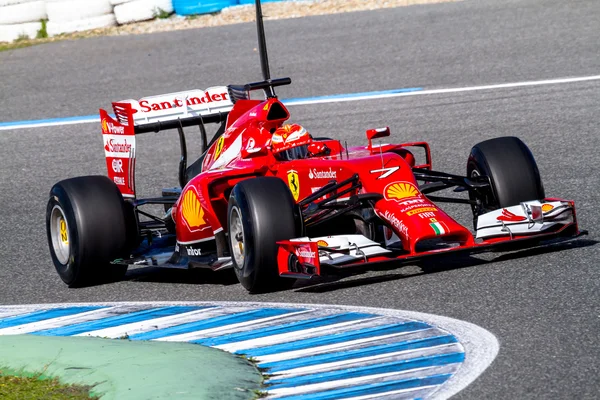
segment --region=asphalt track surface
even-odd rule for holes
[[[52,268],[47,248],[44,227],[45,206],[50,185],[61,179],[82,174],[105,174],[99,126],[92,124],[8,131],[0,133],[1,201],[4,208],[0,222],[0,304],[63,302],[201,300],[268,301],[357,305],[411,310],[448,316],[477,324],[495,334],[501,343],[498,357],[480,378],[455,397],[460,399],[505,398],[595,398],[600,391],[600,328],[599,217],[600,155],[600,81],[331,104],[289,107],[294,121],[300,122],[316,135],[339,137],[351,144],[364,143],[364,129],[389,125],[396,141],[430,140],[436,169],[463,173],[470,147],[481,140],[502,135],[520,136],[535,154],[548,195],[575,199],[582,228],[591,230],[589,236],[573,244],[512,254],[447,260],[442,263],[377,272],[278,293],[249,296],[230,274],[146,269],[131,270],[124,282],[75,290],[66,289]],[[596,75],[600,73],[600,1],[472,1],[270,22],[266,26],[273,76],[292,76],[293,86],[277,91],[284,98],[416,87],[430,89]],[[94,114],[99,106],[108,107],[111,100],[260,79],[253,24],[145,35],[66,41],[0,54],[0,121],[8,121]],[[175,136],[163,133],[139,139],[138,182],[142,196],[176,184],[178,144]],[[469,224],[469,211],[459,207],[446,207],[461,222]]]

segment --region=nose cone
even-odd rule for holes
[[[375,208],[377,215],[387,224],[386,228],[392,231],[393,235],[388,234],[386,238],[386,245],[400,245],[403,249],[412,253],[417,253],[474,244],[474,240],[471,232],[455,221],[436,205],[429,200],[417,190],[409,185],[395,185],[391,191],[384,192],[384,197],[388,192],[393,196],[387,196],[376,203]],[[413,195],[404,197],[408,193]]]

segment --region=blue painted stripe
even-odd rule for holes
[[[169,307],[155,308],[146,310],[133,312],[86,322],[50,329],[34,332],[35,335],[50,336],[70,336],[101,329],[104,329],[147,320],[183,313],[210,307],[175,306]]]
[[[406,88],[377,91],[362,92],[356,93],[327,95],[323,96],[300,98],[286,99],[281,101],[286,105],[291,105],[302,102],[323,101],[332,100],[330,101],[340,100],[344,100],[357,98],[364,97],[377,97],[383,95],[395,94],[421,91],[424,89],[419,87],[412,88]]]
[[[382,95],[403,93],[420,91],[424,88],[414,87],[416,88],[406,88],[378,91],[320,96],[312,97],[287,99],[281,101],[286,105],[293,105],[296,103],[318,101],[327,101],[344,100],[365,97],[377,97]],[[18,121],[0,122],[0,128],[7,128],[12,127],[16,128],[24,126],[37,125],[71,123],[77,123],[98,122],[101,120],[97,114],[95,115],[78,116],[57,118]]]
[[[0,122],[0,128],[5,127],[17,127],[27,125],[55,124],[74,122],[79,122],[83,123],[88,122],[99,122],[100,120],[99,115],[89,115],[85,116],[79,116],[56,118],[44,119],[30,120],[16,121],[4,122]]]
[[[131,340],[151,340],[181,334],[208,329],[220,327],[232,324],[270,317],[282,315],[304,310],[301,309],[265,308],[249,311],[224,315],[199,321],[191,322],[163,329],[137,334],[130,337]]]
[[[376,315],[363,313],[346,313],[342,314],[337,314],[319,318],[296,321],[291,323],[236,333],[221,336],[212,338],[206,338],[197,340],[190,342],[209,346],[216,346],[236,342],[255,339],[274,335],[295,332],[302,330],[326,326],[334,324],[371,318],[376,317]]]
[[[87,306],[85,307],[79,307],[59,308],[46,310],[42,310],[29,313],[13,316],[0,320],[0,329],[7,328],[29,323],[38,322],[49,319],[54,318],[72,315],[89,311],[91,311],[107,307],[95,306]]]
[[[366,328],[328,335],[281,344],[265,347],[239,350],[233,353],[255,357],[275,354],[289,351],[306,349],[323,345],[327,345],[345,342],[352,340],[367,338],[383,335],[421,330],[431,328],[430,325],[420,322],[405,322],[407,323],[382,325],[381,326]]]
[[[312,356],[282,361],[259,363],[257,367],[268,369],[268,373],[275,373],[280,371],[329,363],[392,353],[400,351],[420,349],[459,342],[453,335],[444,335],[438,336],[399,342],[374,346],[351,350]]]
[[[439,374],[420,378],[415,378],[400,380],[382,382],[370,384],[360,385],[344,388],[298,395],[279,397],[278,400],[332,400],[348,398],[363,395],[373,395],[400,390],[416,388],[436,385],[440,385],[447,381],[453,374]]]
[[[464,353],[460,352],[422,357],[417,358],[370,365],[311,374],[288,378],[274,379],[265,382],[269,390],[279,389],[326,382],[344,379],[349,379],[394,372],[396,373],[414,369],[447,365],[464,361]]]

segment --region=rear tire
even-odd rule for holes
[[[137,229],[133,210],[129,203],[125,202],[116,185],[106,176],[85,176],[60,181],[51,188],[46,214],[47,236],[52,260],[61,279],[70,287],[77,287],[122,279],[127,270],[127,266],[109,264],[115,259],[129,256],[129,252],[136,241]]]
[[[525,201],[545,199],[545,193],[537,165],[531,151],[518,137],[499,137],[479,143],[472,148],[467,164],[467,177],[488,176],[491,184],[491,189],[478,194],[470,191],[470,200],[475,200],[479,203],[473,207],[474,223],[476,229],[477,217],[481,214],[501,208],[520,204]]]
[[[279,290],[289,288],[294,285],[295,279],[279,277],[277,265],[277,241],[290,239],[296,237],[297,225],[294,210],[295,203],[289,189],[281,179],[272,177],[258,177],[245,180],[237,184],[233,189],[229,199],[228,216],[229,245],[235,272],[242,286],[252,293],[256,293]]]

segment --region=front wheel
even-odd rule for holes
[[[277,265],[277,254],[278,248],[277,241],[286,240],[296,237],[297,226],[294,211],[295,202],[289,189],[281,179],[273,177],[258,177],[245,180],[237,184],[233,189],[229,199],[228,216],[229,245],[235,272],[238,279],[242,286],[252,293],[280,290],[291,287],[294,283],[293,279],[279,277]]]
[[[478,215],[504,207],[517,205],[525,201],[545,199],[545,192],[536,162],[529,148],[518,137],[500,137],[480,142],[472,148],[467,164],[467,177],[488,176],[491,185],[489,189],[481,193],[470,192],[470,199],[476,201],[473,210],[475,229]]]
[[[114,183],[105,176],[85,176],[60,181],[52,187],[46,213],[46,222],[47,236],[52,260],[61,279],[70,287],[75,287],[122,279],[127,270],[127,266],[110,264],[115,259],[127,256],[138,233],[132,208],[124,199]]]

